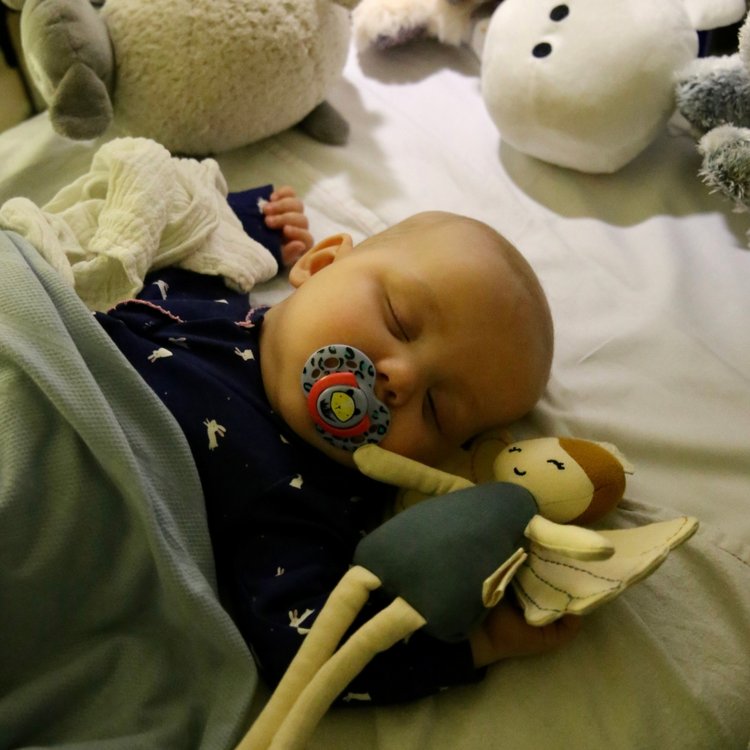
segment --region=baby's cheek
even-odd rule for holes
[[[344,293],[341,298],[336,300],[337,304],[336,315],[336,324],[343,331],[351,333],[346,336],[352,340],[345,342],[356,346],[366,353],[368,357],[372,357],[374,353],[365,351],[365,347],[372,349],[371,339],[376,338],[370,327],[374,327],[376,320],[375,311],[367,304],[367,300],[357,300],[355,296],[349,301]],[[369,321],[363,331],[363,320]]]

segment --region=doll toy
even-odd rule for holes
[[[544,438],[508,444],[487,463],[487,444],[472,456],[491,466],[495,480],[477,483],[391,453],[372,443],[354,452],[356,465],[367,475],[436,497],[415,502],[368,535],[357,546],[353,565],[333,591],[276,690],[237,750],[302,750],[332,701],[375,654],[388,648],[419,628],[445,641],[464,638],[502,598],[510,583],[515,588],[529,623],[543,625],[567,613],[582,614],[621,593],[627,586],[652,572],[674,548],[696,531],[698,521],[687,516],[634,529],[599,532],[566,523],[573,520],[587,523],[612,509],[623,495],[626,463],[599,444],[573,439]],[[335,650],[372,591],[382,586],[394,599]]]

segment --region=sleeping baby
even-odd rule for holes
[[[313,245],[301,202],[290,188],[281,188],[262,204],[255,224],[267,245],[269,227],[288,270],[293,293],[272,307],[251,307],[247,295],[230,291],[219,278],[172,268],[150,275],[140,296],[95,315],[118,347],[173,414],[187,438],[201,480],[220,587],[226,605],[269,683],[278,682],[335,585],[350,566],[356,544],[381,520],[394,489],[363,477],[354,468],[352,453],[357,446],[371,442],[427,464],[438,464],[483,430],[514,421],[532,408],[544,389],[550,370],[553,334],[549,307],[535,274],[516,248],[489,226],[466,217],[440,212],[420,213],[356,245],[347,233],[329,237]],[[564,618],[544,628],[529,627],[513,604],[501,603],[466,641],[448,644],[420,632],[375,657],[340,697],[384,703],[421,697],[450,685],[479,680],[483,667],[505,657],[544,651],[572,638],[579,618]],[[376,591],[354,627],[389,603]]]

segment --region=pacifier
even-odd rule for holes
[[[306,397],[308,409],[318,431],[326,441],[335,447],[350,451],[367,443],[378,443],[385,436],[390,424],[390,412],[387,406],[375,396],[376,370],[371,360],[360,350],[346,345],[329,345],[314,352],[302,370],[301,383]]]

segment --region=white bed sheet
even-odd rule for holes
[[[312,746],[316,750],[358,747],[362,750],[448,750],[482,748],[713,748],[750,749],[750,251],[746,247],[750,217],[733,213],[721,197],[710,195],[696,176],[699,162],[691,136],[671,127],[642,156],[614,176],[587,176],[539,163],[504,147],[480,100],[477,63],[470,52],[422,42],[384,54],[352,55],[330,99],[352,125],[347,147],[324,146],[293,130],[217,158],[233,190],[269,181],[294,184],[306,200],[316,239],[343,229],[359,239],[418,210],[448,209],[486,220],[513,240],[536,268],[549,295],[558,333],[552,380],[540,407],[517,427],[518,434],[569,434],[616,443],[636,465],[623,508],[607,521],[621,527],[690,512],[701,520],[701,530],[651,577],[588,617],[583,633],[570,647],[542,657],[509,661],[491,668],[482,684],[450,690],[408,706],[331,711],[319,728]],[[73,144],[53,134],[44,115],[0,135],[0,200],[23,194],[41,204],[86,168],[98,143]],[[287,291],[283,279],[267,286],[263,294],[272,299]]]

